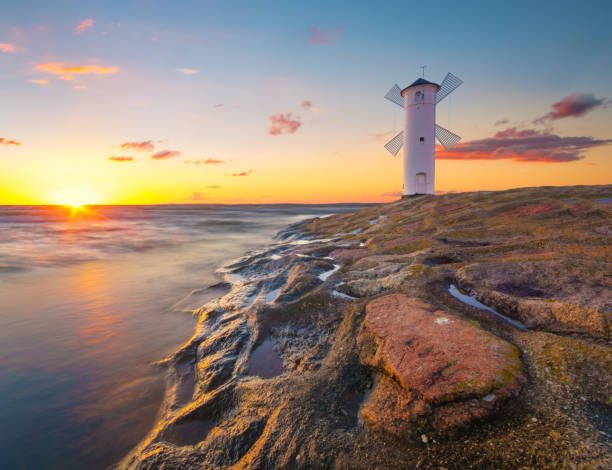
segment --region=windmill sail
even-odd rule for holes
[[[452,92],[464,82],[462,80],[450,73],[447,73],[438,90],[435,97],[435,103],[438,103]]]
[[[403,108],[404,108],[404,99],[401,94],[401,90],[399,86],[396,84],[387,92],[387,94],[383,97],[390,101],[398,105]]]
[[[435,133],[436,137],[445,149],[446,151],[450,151],[450,150],[456,143],[460,141],[461,137],[442,127],[436,124],[435,127]]]
[[[402,131],[399,133],[383,146],[394,156],[396,156],[403,144],[403,135],[404,131]]]

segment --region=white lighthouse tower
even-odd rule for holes
[[[448,73],[441,85],[419,78],[406,88],[401,89],[396,84],[384,97],[403,107],[405,116],[404,130],[398,134],[386,144],[385,148],[395,156],[403,145],[403,185],[402,198],[421,194],[434,194],[435,188],[435,137],[448,150],[459,141],[460,137],[447,130],[435,124],[435,118],[436,104],[458,87],[463,82],[453,75]]]

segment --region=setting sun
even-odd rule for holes
[[[70,206],[73,208],[78,208],[85,205],[99,204],[101,198],[91,188],[82,186],[71,186],[59,189],[52,193],[50,200],[52,204]]]

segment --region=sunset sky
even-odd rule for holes
[[[0,32],[0,204],[99,203],[135,204],[174,203],[373,202],[395,200],[401,189],[401,157],[391,157],[382,146],[402,128],[402,110],[382,97],[395,82],[404,87],[420,76],[420,65],[427,65],[424,78],[439,83],[449,70],[465,82],[437,107],[437,123],[462,136],[462,142],[449,153],[437,153],[436,190],[459,191],[542,185],[612,184],[612,1],[526,2],[432,2],[88,1],[24,1],[3,3]]]

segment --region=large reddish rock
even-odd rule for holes
[[[455,314],[441,310],[419,299],[400,294],[393,294],[378,298],[368,303],[364,325],[365,345],[362,355],[362,361],[378,372],[377,382],[361,410],[361,417],[370,425],[398,435],[409,433],[415,420],[426,417],[435,428],[442,429],[465,425],[474,420],[485,417],[496,411],[504,400],[519,393],[523,377],[519,353],[514,346]]]

